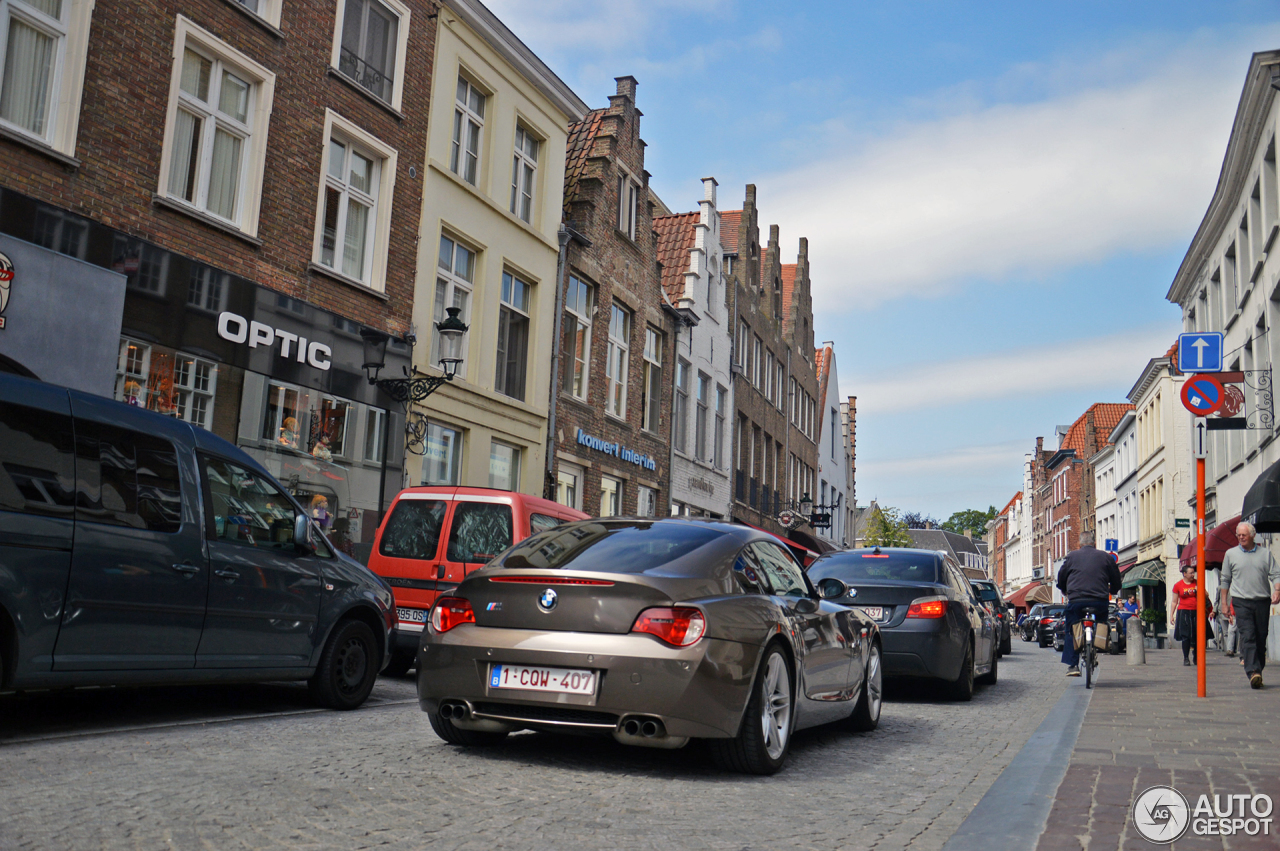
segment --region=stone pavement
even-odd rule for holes
[[[1181,792],[1193,808],[1202,794],[1269,794],[1277,807],[1272,836],[1196,837],[1189,830],[1173,849],[1277,849],[1280,841],[1273,831],[1280,825],[1280,664],[1272,664],[1263,675],[1272,683],[1261,691],[1251,690],[1237,659],[1209,650],[1207,656],[1208,698],[1196,697],[1196,668],[1184,667],[1178,650],[1147,651],[1145,666],[1126,666],[1124,656],[1104,656],[1073,755],[1036,851],[1105,851],[1157,848],[1140,836],[1129,817],[1134,798],[1152,785],[1169,785]]]

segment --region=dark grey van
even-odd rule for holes
[[[87,685],[305,679],[321,704],[351,710],[365,701],[386,658],[393,608],[390,587],[360,564],[332,548],[296,501],[253,458],[208,431],[168,417],[111,400],[9,374],[0,374],[0,691]]]

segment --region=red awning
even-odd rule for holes
[[[1235,530],[1241,518],[1237,516],[1217,525],[1207,533],[1205,542],[1206,552],[1206,569],[1215,569],[1221,566],[1227,550],[1237,545]],[[1180,566],[1196,566],[1196,537],[1192,537],[1188,544],[1184,546],[1179,559]]]
[[[1118,571],[1122,574],[1128,569],[1133,567],[1137,563],[1136,558],[1134,560],[1118,566]]]
[[[1018,608],[1029,608],[1028,595],[1039,588],[1046,587],[1038,580],[1032,582],[1015,592],[1008,598],[1007,603],[1011,604]]]

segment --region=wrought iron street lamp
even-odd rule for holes
[[[436,330],[440,337],[440,359],[441,375],[418,374],[415,366],[414,374],[401,378],[379,378],[378,374],[385,366],[386,349],[390,338],[386,333],[370,328],[361,329],[364,348],[364,359],[363,366],[370,384],[375,385],[393,399],[404,404],[423,401],[440,387],[453,380],[462,361],[461,354],[463,337],[470,328],[459,319],[460,307],[448,307],[446,319],[436,324]]]
[[[810,496],[806,493],[801,496],[799,503],[799,511],[806,519],[813,513],[813,502]]]

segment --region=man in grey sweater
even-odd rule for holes
[[[1234,608],[1241,658],[1252,688],[1258,689],[1263,687],[1262,673],[1266,660],[1266,652],[1271,604],[1280,603],[1280,566],[1267,548],[1255,544],[1256,531],[1250,522],[1240,522],[1235,530],[1239,545],[1228,550],[1225,554],[1220,577],[1222,611],[1228,611],[1228,594]]]

